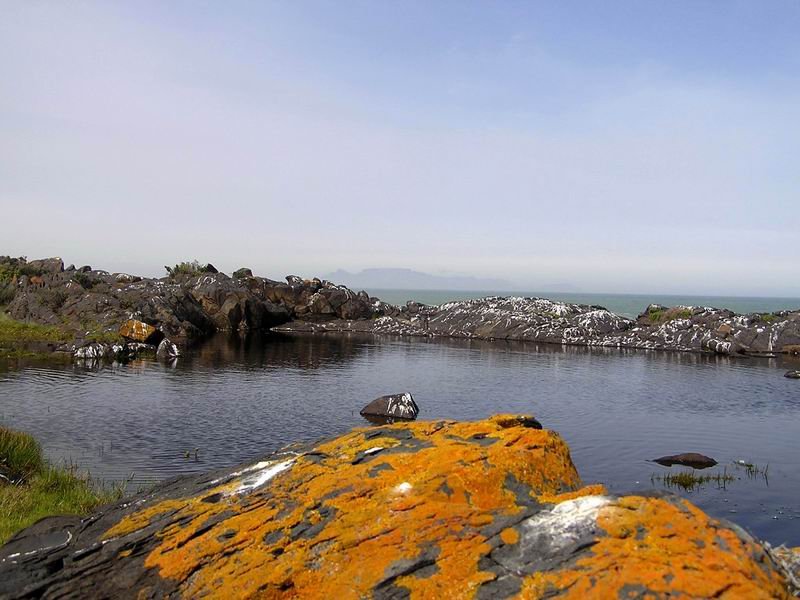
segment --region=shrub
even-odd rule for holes
[[[192,261],[186,261],[179,263],[172,267],[165,266],[168,276],[172,278],[183,275],[188,276],[196,276],[205,273],[215,273],[218,271],[210,264],[202,265],[197,259]]]

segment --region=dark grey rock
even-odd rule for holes
[[[397,419],[410,420],[416,419],[419,409],[410,393],[403,393],[379,397],[371,402],[360,411],[361,416],[371,416]]]
[[[800,370],[794,370],[792,371],[787,371],[784,375],[784,377],[792,379],[800,379]]]
[[[717,465],[717,461],[707,456],[697,453],[683,453],[681,454],[666,456],[658,458],[653,461],[663,466],[669,466],[678,465],[691,467],[697,469],[704,469]]]

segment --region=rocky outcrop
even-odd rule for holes
[[[706,307],[681,307],[669,308],[652,305],[636,321],[613,314],[604,307],[556,302],[539,298],[490,298],[446,303],[437,307],[410,303],[399,311],[374,320],[334,320],[322,323],[297,321],[275,328],[285,332],[359,332],[396,335],[526,341],[557,344],[736,354],[767,355],[783,352],[787,353],[800,342],[800,311],[787,311],[771,314],[737,315],[731,311]]]
[[[111,505],[88,518],[60,517],[45,519],[13,537],[0,551],[0,594],[4,597],[153,597],[440,598],[566,597],[571,598],[671,597],[790,598],[792,552],[775,553],[736,526],[708,516],[687,501],[673,495],[617,496],[596,485],[582,487],[564,441],[529,417],[499,416],[475,423],[421,422],[362,429],[309,447],[295,446],[233,470],[175,479],[151,491]]]
[[[248,268],[239,269],[232,278],[208,265],[190,273],[170,269],[170,276],[158,280],[83,268],[63,270],[61,258],[30,261],[0,257],[0,295],[8,295],[9,285],[14,296],[7,308],[12,318],[56,325],[73,330],[78,341],[95,332],[116,332],[121,323],[133,318],[153,326],[178,343],[201,339],[217,331],[350,332],[414,336],[526,341],[553,344],[700,352],[733,355],[797,354],[800,350],[800,310],[765,314],[738,315],[728,310],[706,307],[650,305],[637,319],[626,319],[598,306],[557,302],[540,298],[494,297],[429,306],[412,302],[403,307],[392,306],[373,297],[324,280],[287,276],[285,283],[254,276]]]
[[[318,279],[305,280],[290,275],[285,283],[254,276],[248,269],[240,269],[232,279],[208,264],[195,273],[185,273],[175,270],[168,277],[152,279],[85,268],[64,270],[61,258],[30,261],[0,257],[0,274],[7,280],[3,285],[12,286],[13,298],[6,309],[13,319],[53,325],[72,331],[76,339],[73,349],[89,338],[118,333],[129,340],[158,344],[159,339],[150,339],[142,327],[151,327],[179,344],[201,339],[218,331],[267,331],[272,327],[300,317],[316,322],[334,319],[367,319],[400,311],[368,296]],[[137,331],[131,323],[135,321],[143,323]]]

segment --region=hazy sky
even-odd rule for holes
[[[194,257],[228,271],[243,265],[269,276],[322,274],[339,268],[394,267],[508,279],[528,288],[565,281],[585,291],[800,295],[800,1],[671,0],[508,2],[308,1],[266,2],[0,2],[0,253],[33,257],[58,254],[68,262],[149,274],[163,274],[162,265]]]

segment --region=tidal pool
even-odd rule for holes
[[[534,414],[546,427],[558,431],[569,443],[574,461],[585,483],[602,482],[614,493],[665,488],[661,477],[681,467],[663,468],[647,459],[693,450],[714,457],[720,465],[697,473],[732,475],[728,483],[707,482],[692,491],[672,487],[715,516],[728,518],[774,544],[800,545],[800,382],[782,377],[786,370],[800,368],[800,361],[789,359],[737,359],[686,354],[560,347],[522,343],[412,340],[350,336],[294,336],[240,339],[219,336],[187,353],[172,366],[145,359],[125,365],[97,367],[75,365],[0,367],[0,423],[35,434],[52,461],[70,460],[104,481],[126,481],[131,492],[171,476],[232,465],[267,454],[292,441],[311,441],[369,424],[357,414],[366,403],[382,394],[409,391],[420,406],[420,419],[477,419],[501,412]],[[758,472],[744,468],[737,460],[753,464]]]

